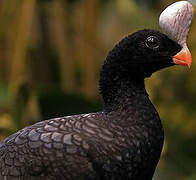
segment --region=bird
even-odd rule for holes
[[[192,19],[191,19],[187,27],[188,30],[181,35],[180,38],[176,38],[176,32],[172,27],[163,33],[157,30],[147,29],[140,30],[123,38],[108,54],[102,66],[100,73],[99,87],[103,100],[103,111],[97,112],[60,117],[39,122],[25,128],[6,138],[0,142],[0,179],[3,180],[129,180],[151,180],[155,171],[162,150],[164,139],[164,132],[160,118],[157,111],[153,105],[145,88],[145,79],[151,76],[153,73],[162,69],[176,65],[191,66],[192,60],[191,54],[186,44],[186,40]],[[191,4],[186,1],[182,1],[187,5],[182,6],[178,6],[180,9],[189,7],[190,18],[193,18]],[[165,26],[163,21],[166,12],[160,18],[160,26]],[[187,13],[183,11],[176,11],[181,13],[187,17]],[[173,17],[170,21],[174,22]]]

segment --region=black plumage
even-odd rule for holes
[[[159,160],[163,144],[164,134],[160,119],[158,114],[151,102],[145,89],[144,80],[157,70],[174,65],[172,57],[180,51],[182,47],[162,33],[154,30],[142,30],[126,37],[116,45],[109,54],[104,62],[100,75],[100,91],[103,97],[104,103],[104,107],[102,112],[93,113],[69,116],[43,121],[27,127],[3,140],[0,144],[0,179],[41,180],[51,180],[56,179],[63,180],[91,180],[151,180],[157,164]]]

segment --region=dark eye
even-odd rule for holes
[[[160,43],[159,39],[157,37],[153,36],[149,36],[146,40],[145,43],[148,48],[155,49],[159,47]]]

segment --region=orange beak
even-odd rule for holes
[[[190,67],[192,63],[192,56],[187,46],[185,45],[179,53],[177,53],[174,57],[173,55],[173,60],[175,64],[179,65],[188,66],[190,69]]]

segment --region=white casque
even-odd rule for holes
[[[174,3],[169,6],[160,14],[159,21],[160,26],[163,32],[164,33],[170,38],[175,41],[183,47],[185,47],[190,27],[194,14],[194,10],[192,4],[187,1],[179,1]]]

